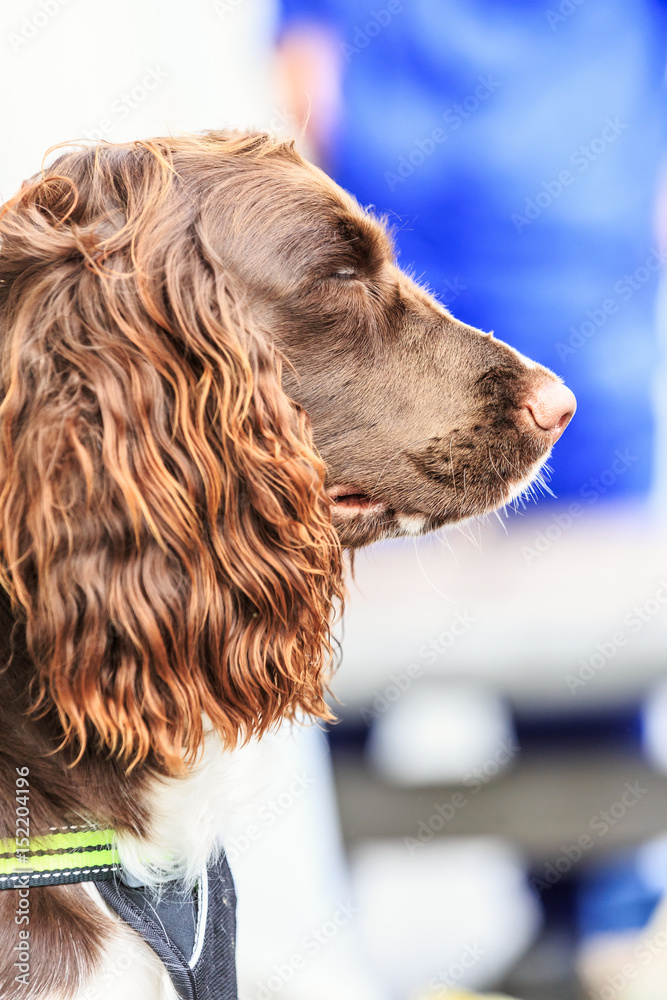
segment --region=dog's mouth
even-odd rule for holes
[[[378,497],[377,492],[365,490],[361,484],[351,482],[327,487],[326,492],[332,506],[332,519],[344,547],[357,548],[383,538],[423,535],[446,526],[462,522],[474,516],[482,516],[514,500],[528,490],[545,463],[551,449],[534,441],[527,454],[495,455],[491,470],[480,483],[474,475],[466,478],[467,465],[452,475],[436,453],[433,467],[427,457],[418,467],[422,480],[432,480],[438,487],[432,509],[421,509],[406,503],[404,495],[398,503]]]
[[[343,516],[349,517],[372,514],[376,515],[383,513],[387,510],[387,505],[383,502],[360,490],[354,486],[349,485],[335,486],[326,491],[332,502],[337,513]]]

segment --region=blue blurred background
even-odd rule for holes
[[[464,321],[494,334],[561,375],[577,396],[580,409],[551,458],[550,493],[493,518],[433,538],[383,543],[358,556],[342,633],[344,657],[334,685],[339,723],[324,737],[313,729],[258,750],[252,764],[273,789],[230,833],[228,851],[240,892],[239,963],[243,1000],[456,997],[456,989],[505,990],[525,1000],[666,1000],[667,971],[667,687],[664,680],[667,645],[667,464],[665,92],[666,5],[646,0],[513,0],[196,0],[118,0],[111,10],[99,0],[9,0],[0,13],[4,94],[0,194],[4,199],[37,168],[48,145],[67,139],[120,140],[214,127],[257,127],[298,138],[299,148],[393,227],[402,265]]]
[[[467,322],[495,334],[564,376],[579,398],[580,414],[559,451],[552,486],[561,499],[579,496],[583,482],[621,443],[640,456],[616,489],[616,496],[644,496],[651,481],[653,415],[647,387],[658,358],[653,317],[656,280],[654,213],[664,139],[665,11],[660,3],[572,2],[548,9],[532,0],[511,3],[420,0],[384,5],[348,0],[285,0],[280,32],[288,50],[297,36],[304,47],[308,29],[330,31],[332,51],[337,52],[341,99],[336,116],[327,110],[326,128],[311,120],[311,134],[326,133],[318,151],[335,178],[364,204],[372,203],[396,225],[401,259]],[[322,107],[315,101],[310,114],[317,120]],[[323,60],[319,72],[331,70]]]

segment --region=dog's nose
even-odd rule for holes
[[[563,384],[552,379],[545,379],[532,389],[528,397],[523,401],[523,405],[528,411],[539,428],[558,436],[562,433],[576,411],[576,399],[572,391]]]

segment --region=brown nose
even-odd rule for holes
[[[523,406],[528,410],[537,426],[556,435],[560,435],[565,428],[576,411],[576,399],[571,390],[561,383],[551,379],[546,379],[538,384],[524,401]]]

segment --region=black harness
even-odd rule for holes
[[[160,886],[159,892],[149,887],[132,887],[119,878],[96,882],[96,887],[107,905],[138,933],[164,963],[179,997],[183,1000],[238,1000],[235,962],[236,898],[232,877],[225,854],[205,868],[192,893],[186,895],[176,882]]]

